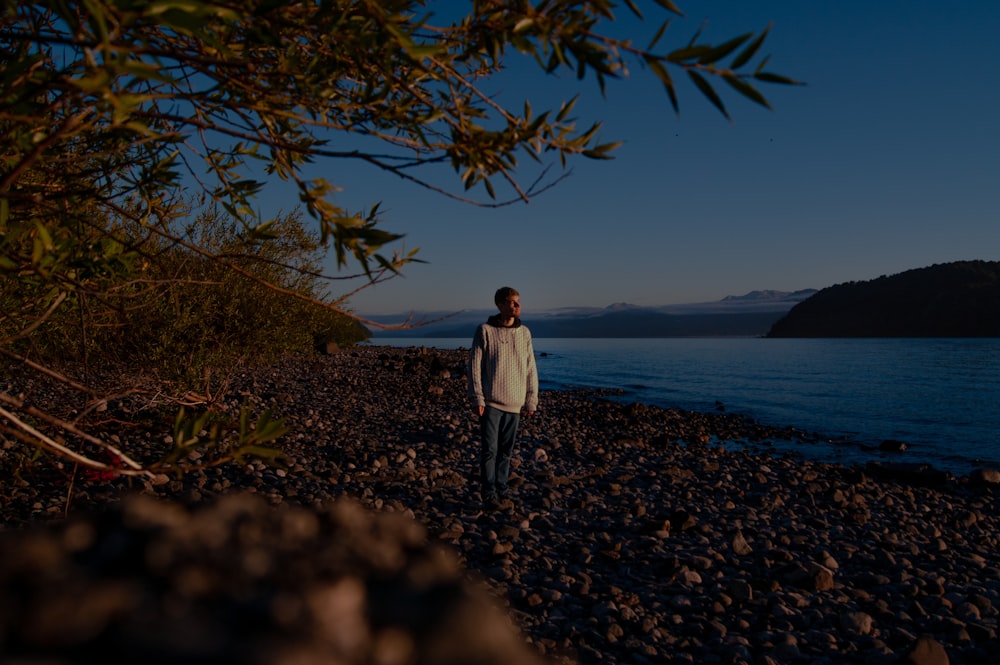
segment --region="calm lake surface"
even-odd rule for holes
[[[727,412],[747,415],[766,425],[790,426],[820,434],[829,444],[779,444],[779,450],[794,452],[812,458],[849,464],[877,460],[926,462],[961,475],[978,466],[1000,467],[1000,339],[775,339],[749,338],[571,339],[536,338],[534,343],[542,389],[597,387],[625,390],[619,400],[699,411],[713,411],[722,406]],[[468,340],[447,338],[373,338],[373,345],[467,348],[472,337]],[[887,438],[907,443],[907,451],[894,454],[880,453],[876,447]]]

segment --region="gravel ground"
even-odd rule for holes
[[[478,451],[477,425],[465,396],[464,351],[367,347],[320,358],[292,360],[238,380],[220,406],[234,412],[243,401],[286,417],[292,431],[279,442],[287,464],[231,464],[154,481],[84,476],[45,459],[27,465],[21,445],[0,437],[0,663],[90,663],[114,653],[122,662],[373,663],[660,663],[683,664],[1000,663],[1000,533],[997,514],[1000,473],[983,469],[964,479],[908,465],[841,466],[760,453],[779,438],[816,444],[792,428],[767,427],[733,414],[689,412],[616,402],[596,391],[543,391],[539,411],[524,422],[515,459],[513,500],[494,513],[481,512],[475,483]],[[103,427],[141,457],[165,451],[163,423],[130,428],[116,423],[130,402],[110,402]],[[43,391],[8,379],[8,391]]]

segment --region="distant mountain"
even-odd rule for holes
[[[816,289],[808,289],[791,292],[787,292],[771,290],[759,290],[753,291],[741,296],[727,296],[720,302],[727,303],[761,303],[766,302],[770,303],[787,302],[796,303],[816,293]]]
[[[962,261],[935,265],[863,282],[850,282],[825,288],[795,306],[771,328],[767,337],[1000,337],[1000,262]]]
[[[529,313],[524,318],[534,337],[600,337],[623,338],[715,336],[763,336],[791,307],[814,294],[814,289],[793,292],[754,291],[742,296],[730,296],[716,302],[646,307],[619,302],[604,308],[576,307]],[[444,318],[444,313],[425,313],[413,318],[423,324],[409,330],[373,331],[374,337],[440,337],[444,338],[471,337],[476,326],[496,310],[468,310]],[[375,317],[379,323],[397,323],[406,317]]]
[[[755,311],[768,312],[785,311],[816,293],[817,289],[805,289],[791,292],[771,290],[756,290],[740,296],[727,296],[720,301],[682,305],[672,305],[660,307],[658,311],[677,314],[682,313],[729,313]]]

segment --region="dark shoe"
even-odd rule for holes
[[[483,501],[483,510],[486,512],[492,512],[496,510],[499,506],[499,502],[497,496],[488,496]]]

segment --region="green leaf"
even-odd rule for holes
[[[752,36],[752,33],[748,33],[732,39],[716,47],[712,48],[701,56],[698,60],[699,64],[711,64],[719,61],[727,56],[738,48]]]
[[[69,79],[69,83],[90,94],[95,94],[105,90],[109,85],[112,79],[110,72],[104,69],[100,69],[92,71],[86,76]]]
[[[561,123],[565,121],[569,113],[571,112],[578,100],[579,96],[577,95],[572,98],[568,101],[561,104],[559,112],[556,117],[556,122]]]
[[[691,70],[687,72],[691,80],[702,93],[727,119],[731,119],[721,99],[707,81],[697,71]]]
[[[529,17],[526,17],[519,20],[515,25],[513,29],[513,33],[521,33],[526,31],[533,27],[535,20]]]
[[[686,16],[675,3],[670,0],[655,0],[657,4],[671,12],[679,16]]]
[[[733,75],[726,75],[722,77],[728,84],[745,97],[766,108],[771,109],[770,105],[758,90],[737,76]]]
[[[108,30],[107,17],[105,13],[105,8],[96,0],[83,0],[83,4],[90,19],[91,27],[95,30],[94,35],[102,42],[107,42]]]
[[[679,103],[672,79],[665,65],[657,59],[651,56],[647,56],[646,61],[652,70],[662,82],[667,93],[675,113],[679,113]]]
[[[635,4],[634,0],[624,0],[625,4],[636,17],[640,19],[644,18],[642,13],[638,6]]]
[[[585,150],[582,154],[586,157],[593,159],[609,160],[614,159],[614,156],[609,153],[621,146],[623,142],[614,142],[599,145],[589,150]]]
[[[695,45],[678,49],[673,51],[666,56],[666,59],[672,62],[681,63],[691,60],[695,61],[710,52],[711,48],[703,45]]]
[[[671,23],[670,19],[665,20],[660,27],[654,35],[647,47],[646,51],[652,51],[656,46],[665,33],[667,29]]]
[[[430,58],[439,55],[441,52],[441,47],[433,44],[421,45],[415,45],[406,46],[405,49],[408,55],[415,60],[421,60],[425,58]]]
[[[41,221],[36,221],[35,224],[36,239],[45,251],[53,251],[54,247],[53,239],[47,227]]]
[[[243,437],[241,441],[252,441],[259,444],[278,439],[289,431],[284,418],[273,418],[273,411],[269,409],[263,412],[257,419],[252,435]]]
[[[803,85],[802,82],[777,74],[766,72],[759,72],[754,75],[754,79],[766,82],[787,85]]]
[[[148,80],[157,81],[163,83],[174,82],[174,79],[164,73],[160,67],[152,63],[142,62],[133,60],[129,60],[118,67],[121,71],[142,80]],[[144,95],[141,99],[147,99]]]
[[[261,241],[274,240],[280,237],[280,232],[274,228],[277,220],[272,219],[257,225],[249,230],[248,240],[253,241]]]
[[[179,12],[201,16],[206,16],[214,14],[221,16],[235,17],[236,13],[214,5],[214,3],[207,3],[194,0],[154,0],[147,3],[145,9],[145,14],[149,16],[157,16],[169,12]]]
[[[769,26],[755,39],[735,58],[731,64],[731,69],[738,69],[744,65],[752,59],[762,45],[770,30]]]

